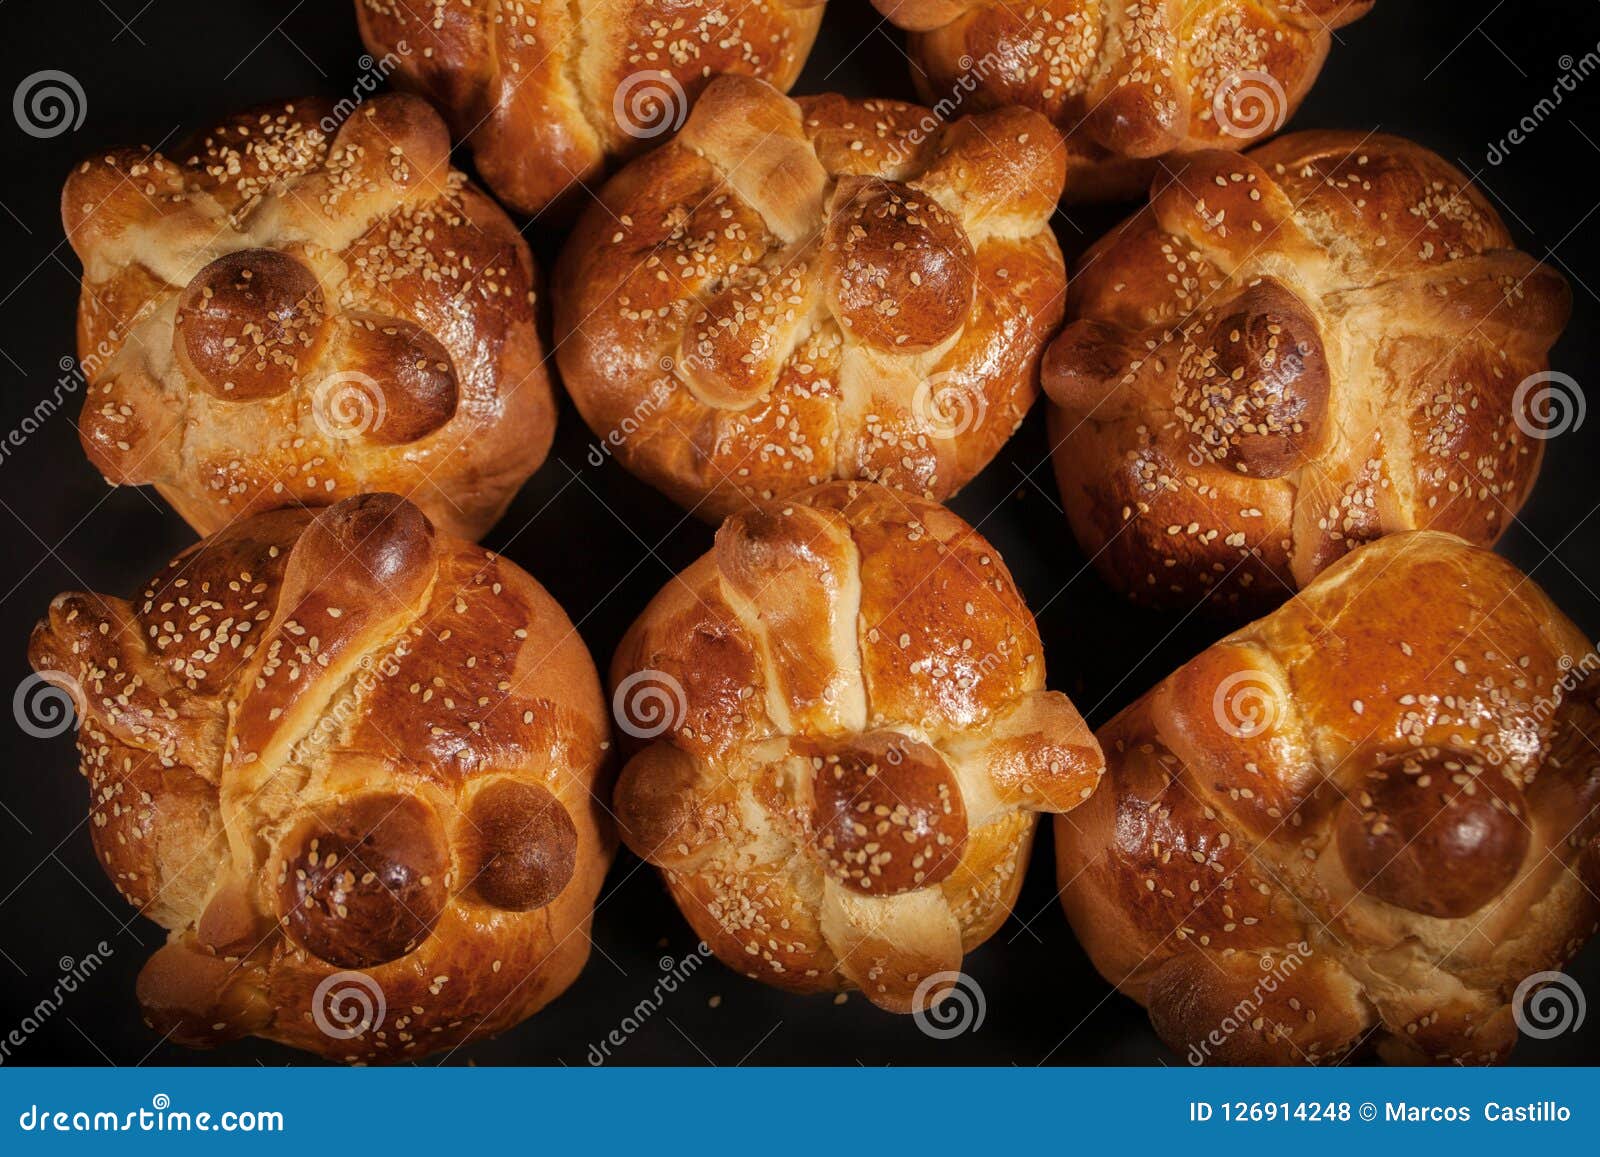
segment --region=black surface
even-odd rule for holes
[[[176,139],[231,108],[287,96],[348,93],[362,68],[352,8],[345,0],[6,0],[0,4],[0,96],[38,69],[62,69],[81,81],[88,101],[82,127],[49,140],[33,139],[0,114],[5,161],[0,189],[0,437],[52,392],[73,345],[78,266],[60,231],[58,189],[73,162],[101,147]],[[1552,363],[1588,384],[1600,320],[1596,170],[1600,168],[1600,74],[1578,83],[1503,164],[1489,165],[1488,150],[1551,93],[1561,75],[1600,42],[1600,8],[1590,0],[1436,2],[1381,0],[1374,14],[1341,32],[1319,84],[1289,127],[1375,128],[1416,138],[1478,176],[1524,247],[1573,281],[1576,313]],[[1047,824],[1015,917],[966,963],[988,998],[982,1029],[940,1041],[852,996],[845,1004],[787,996],[706,963],[611,1055],[610,1063],[891,1064],[1184,1063],[1159,1045],[1136,1006],[1112,992],[1087,963],[1056,904]],[[61,958],[80,959],[104,939],[115,955],[5,1063],[314,1063],[284,1047],[248,1040],[206,1055],[163,1044],[139,1022],[133,978],[163,934],[125,905],[96,865],[85,826],[86,794],[69,738],[31,739],[6,718],[0,726],[0,1040],[55,986]],[[1200,618],[1130,612],[1088,572],[1060,514],[1038,409],[1006,450],[954,503],[1006,557],[1040,622],[1052,679],[1097,724],[1219,633]],[[56,592],[73,588],[127,594],[194,536],[151,492],[108,488],[82,457],[74,427],[81,393],[0,462],[0,691],[9,696],[26,674],[25,635]],[[550,458],[486,542],[530,570],[567,608],[603,666],[628,623],[663,581],[710,546],[710,531],[610,464],[588,465],[589,433],[568,405]],[[624,853],[609,876],[594,926],[595,951],[581,980],[551,1007],[499,1039],[457,1050],[446,1063],[579,1064],[653,990],[664,954],[682,958],[693,938],[652,874]],[[1594,638],[1600,624],[1600,520],[1594,519],[1600,416],[1552,441],[1535,496],[1501,546]],[[880,23],[864,0],[834,0],[799,90],[911,97],[900,33]],[[1594,1061],[1600,1014],[1579,1032],[1519,1047],[1522,1063]],[[1070,260],[1128,207],[1064,211],[1056,228]],[[1575,969],[1585,990],[1600,994],[1600,950],[1590,947]],[[546,268],[561,238],[536,221],[526,232]]]

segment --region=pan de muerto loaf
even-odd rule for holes
[[[503,212],[449,166],[449,138],[438,116],[416,97],[380,95],[339,122],[325,102],[303,101],[234,116],[172,154],[119,149],[84,162],[67,181],[61,202],[68,238],[84,264],[78,344],[88,384],[81,422],[81,438],[91,460],[112,483],[153,484],[202,535],[258,511],[295,504],[324,505],[367,491],[391,490],[413,499],[444,531],[473,539],[487,531],[550,447],[555,407],[534,322],[532,262],[526,245]]]
[[[1334,1060],[1371,1045],[1390,1062],[1489,1062],[1505,1057],[1517,1037],[1515,1007],[1546,971],[1560,968],[1596,930],[1600,823],[1600,660],[1575,626],[1511,564],[1451,535],[1422,531],[1388,537],[1345,556],[1285,606],[1201,653],[1099,731],[1109,770],[1099,793],[1055,828],[1064,905],[1081,942],[1104,977],[1145,1006],[1162,1040],[1195,1063],[1296,1063]]]
[[[1246,156],[1216,151],[1194,154],[1142,211],[1091,249],[1073,283],[1071,323],[1049,348],[1042,377],[1052,402],[1051,435],[1063,504],[1080,543],[1109,582],[1142,603],[1186,606],[1209,594],[1221,605],[1260,610],[1274,604],[1355,545],[1398,530],[1442,529],[1487,547],[1501,535],[1529,493],[1540,464],[1545,430],[1534,418],[1547,393],[1546,355],[1569,315],[1570,293],[1562,276],[1519,250],[1491,205],[1455,168],[1422,147],[1387,136],[1311,132],[1283,137]]]
[[[477,168],[496,195],[513,208],[531,214],[600,176],[608,159],[626,155],[680,126],[689,104],[712,76],[725,73],[757,76],[787,91],[801,72],[822,18],[823,0],[521,0],[514,4],[480,0],[356,0],[361,35],[370,51],[393,67],[397,79],[437,103],[472,148]]]
[[[1015,430],[1037,393],[1038,356],[1063,314],[1064,265],[1049,225],[1064,171],[1059,143],[1041,117],[1016,108],[945,124],[917,106],[828,95],[790,100],[761,81],[725,76],[709,85],[677,138],[618,173],[581,221],[557,265],[557,354],[564,381],[604,452],[687,508],[711,519],[832,479],[868,479],[941,500],[982,469]]]
[[[1123,5],[1081,0],[874,0],[875,6],[894,23],[908,30],[913,79],[923,100],[973,110],[1016,104],[1044,113],[1065,137],[1070,156],[1066,197],[1072,200],[1122,199],[1134,195],[1156,170],[1155,157],[1204,148],[1238,149],[1266,140],[1295,112],[1317,78],[1336,30],[1370,11],[1375,0],[1141,0]]]
[[[239,521],[179,556],[132,600],[78,593],[59,595],[31,639],[30,662],[77,699],[82,768],[91,785],[91,829],[99,860],[121,893],[171,934],[139,975],[138,995],[152,1028],[199,1048],[254,1034],[345,1061],[404,1061],[508,1028],[539,1009],[571,984],[588,956],[591,909],[614,844],[594,788],[607,760],[608,722],[593,662],[560,608],[526,572],[482,549],[438,533],[410,502],[382,494],[349,499],[322,511],[282,510]]]
[[[1066,696],[1044,689],[1044,663],[1034,623],[1000,558],[969,525],[940,505],[871,484],[832,483],[727,519],[712,550],[665,588],[636,621],[613,660],[614,712],[624,733],[649,742],[626,765],[614,798],[624,841],[659,869],[690,924],[727,965],[749,976],[798,993],[858,988],[876,1005],[896,1012],[925,1011],[945,993],[964,957],[1005,921],[1020,886],[1038,814],[1077,808],[1099,779],[1103,760],[1091,734]]]

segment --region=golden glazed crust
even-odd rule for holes
[[[253,1034],[345,1061],[403,1061],[500,1031],[535,1012],[574,980],[588,955],[591,910],[614,845],[596,790],[607,762],[608,726],[596,670],[565,615],[539,584],[511,563],[435,530],[416,507],[393,495],[364,495],[320,511],[282,510],[239,521],[178,557],[132,601],[78,592],[57,597],[29,643],[32,666],[75,691],[96,854],[119,891],[171,934],[141,972],[137,993],[152,1028],[197,1048]]]
[[[1263,141],[1293,114],[1314,83],[1329,50],[1333,32],[1370,11],[1375,0],[1087,0],[873,0],[877,9],[907,31],[914,80],[922,100],[933,105],[946,100],[972,110],[1018,104],[1045,114],[1065,137],[1070,156],[1065,198],[1078,201],[1128,199],[1151,180],[1160,156],[1211,148],[1237,149]]]
[[[367,101],[340,123],[326,101],[297,102],[235,116],[169,155],[125,148],[85,161],[69,178],[61,199],[66,232],[84,267],[77,339],[88,385],[80,426],[90,460],[114,484],[154,484],[202,535],[259,511],[295,504],[314,506],[381,489],[405,494],[446,532],[474,540],[488,530],[551,445],[556,410],[533,317],[534,270],[527,246],[501,210],[450,167],[448,133],[436,114],[417,97],[386,95]]]
[[[457,135],[470,143],[479,173],[501,200],[520,212],[535,214],[601,176],[609,160],[634,155],[654,139],[679,127],[687,108],[712,77],[723,73],[757,76],[787,91],[802,70],[823,16],[822,0],[413,0],[355,0],[362,38],[373,55],[391,63],[398,79],[443,109]]]
[[[1570,311],[1570,293],[1562,276],[1516,249],[1497,213],[1461,173],[1428,150],[1391,136],[1317,132],[1286,136],[1248,154],[1195,153],[1143,210],[1091,249],[1073,283],[1070,322],[1050,347],[1041,378],[1052,401],[1051,434],[1060,492],[1074,532],[1107,581],[1141,603],[1189,606],[1208,594],[1228,608],[1265,610],[1355,545],[1386,533],[1425,528],[1448,531],[1485,546],[1494,543],[1527,497],[1543,455],[1533,408],[1539,394],[1518,387],[1540,370]]]
[[[1503,1059],[1516,1039],[1511,999],[1524,978],[1564,965],[1596,930],[1600,881],[1600,678],[1593,648],[1536,586],[1507,562],[1448,534],[1420,531],[1385,538],[1346,555],[1281,609],[1226,638],[1175,672],[1098,732],[1110,769],[1099,793],[1055,828],[1063,901],[1078,937],[1105,978],[1146,1006],[1163,1041],[1191,1059],[1256,1064],[1332,1061],[1371,1045],[1389,1061],[1481,1063]]]
[[[711,520],[831,479],[869,479],[937,499],[946,498],[980,470],[1012,434],[1036,395],[1039,354],[1063,314],[1066,271],[1048,222],[1063,178],[1061,149],[1041,117],[1015,108],[945,125],[917,106],[828,95],[791,100],[759,80],[724,76],[707,87],[678,137],[620,172],[582,219],[556,266],[557,362],[574,401],[609,453],[674,500]]]
[[[725,963],[749,976],[798,993],[858,988],[876,1005],[900,1013],[928,1008],[944,993],[964,956],[1003,923],[1019,889],[1038,812],[1067,812],[1091,793],[1103,769],[1096,742],[1066,696],[1044,689],[1044,663],[1034,623],[1001,560],[973,529],[940,505],[868,483],[831,483],[728,519],[717,532],[715,548],[662,590],[627,634],[613,661],[614,705],[622,731],[647,742],[629,761],[617,786],[616,813],[627,846],[659,868],[687,920]]]

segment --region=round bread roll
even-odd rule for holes
[[[586,213],[557,263],[555,305],[558,362],[568,390],[607,454],[681,504],[712,520],[832,479],[868,479],[937,499],[948,497],[982,468],[1013,433],[1037,394],[1038,356],[1063,315],[1065,266],[1049,226],[1063,174],[1060,144],[1039,116],[1016,108],[944,124],[929,110],[894,102],[811,95],[794,102],[759,80],[723,76],[708,86],[677,138],[621,171]]]
[[[754,75],[787,91],[802,70],[822,19],[824,0],[520,0],[512,5],[471,0],[355,0],[362,39],[381,67],[443,109],[459,137],[469,142],[477,169],[498,198],[520,212],[535,214],[601,176],[609,160],[630,155],[680,126],[691,102],[713,75]]]
[[[1336,30],[1368,13],[1376,0],[1146,0],[1128,5],[1093,0],[873,0],[876,7],[892,22],[908,31],[913,80],[925,103],[951,102],[971,110],[1017,105],[1040,111],[1063,133],[1070,156],[1065,196],[1070,201],[1120,200],[1135,196],[1158,171],[1157,157],[1207,148],[1239,149],[1266,140],[1294,113],[1318,77]]]
[[[564,613],[536,581],[502,558],[441,533],[405,499],[383,494],[352,498],[319,512],[284,509],[237,522],[176,558],[131,601],[81,592],[58,596],[29,644],[33,667],[74,694],[96,855],[120,892],[171,935],[140,973],[137,993],[149,1024],[165,1037],[199,1048],[254,1034],[342,1061],[404,1061],[498,1032],[534,1013],[572,983],[588,956],[591,910],[615,843],[595,790],[608,758],[608,721],[595,667]]]
[[[1514,566],[1449,534],[1421,531],[1387,537],[1347,555],[1276,612],[1236,632],[1190,661],[1099,731],[1109,770],[1100,792],[1056,827],[1060,887],[1071,924],[1102,976],[1146,1007],[1159,1036],[1192,1063],[1309,1063],[1341,1060],[1368,1047],[1395,1063],[1483,1063],[1505,1058],[1517,1036],[1517,1018],[1539,1015],[1529,991],[1578,952],[1600,916],[1600,657],[1569,620]]]
[[[1066,696],[1048,690],[1036,626],[999,557],[969,525],[938,504],[874,485],[835,482],[730,518],[717,531],[715,548],[663,589],[630,630],[613,660],[614,714],[623,732],[644,744],[626,764],[614,797],[622,838],[637,855],[658,867],[689,923],[723,962],[747,976],[799,993],[858,988],[877,1006],[896,1012],[924,1012],[949,992],[964,957],[1003,923],[1020,888],[1038,812],[1066,812],[1090,794],[1103,769],[1095,740]]]
[[[154,484],[196,531],[208,535],[237,518],[290,504],[325,505],[365,492],[391,490],[411,498],[443,531],[473,540],[491,528],[523,481],[542,463],[553,436],[555,409],[533,316],[534,269],[527,246],[504,213],[449,165],[449,138],[441,119],[417,97],[383,95],[360,105],[342,121],[328,102],[309,100],[239,114],[168,154],[139,149],[115,150],[83,162],[67,181],[61,201],[67,235],[84,266],[77,344],[88,384],[79,431],[90,460],[114,484]]]
[[[1383,135],[1318,132],[1285,136],[1247,155],[1210,151],[1190,156],[1177,179],[1156,189],[1151,204],[1092,248],[1073,284],[1070,323],[1051,345],[1043,370],[1057,479],[1073,531],[1106,580],[1141,604],[1191,606],[1204,597],[1227,613],[1266,610],[1357,544],[1413,528],[1445,530],[1487,547],[1495,542],[1524,502],[1540,466],[1545,430],[1536,415],[1550,398],[1546,356],[1571,310],[1569,289],[1559,273],[1520,251],[1488,201],[1455,168],[1422,147]]]

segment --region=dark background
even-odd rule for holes
[[[81,128],[44,141],[0,114],[6,177],[0,192],[0,435],[54,390],[62,359],[73,355],[78,265],[60,230],[59,186],[75,161],[106,146],[176,140],[238,106],[308,94],[347,95],[364,67],[351,2],[334,0],[0,0],[0,98],[41,68],[67,71],[84,85],[88,108]],[[1600,38],[1600,5],[1591,0],[1380,0],[1376,12],[1340,32],[1322,78],[1288,128],[1380,129],[1424,142],[1478,178],[1522,245],[1573,282],[1575,313],[1551,363],[1587,385],[1600,313],[1594,258],[1600,231],[1600,75],[1586,80],[1500,165],[1487,154]],[[965,964],[988,998],[981,1029],[940,1041],[853,996],[843,1004],[784,995],[707,962],[612,1055],[611,1064],[1184,1063],[1158,1043],[1137,1006],[1109,990],[1078,948],[1055,899],[1048,823],[1014,918]],[[110,959],[8,1063],[314,1063],[301,1053],[251,1039],[206,1055],[163,1044],[139,1020],[133,978],[164,933],[125,905],[96,864],[85,825],[86,791],[69,736],[35,740],[0,713],[0,1039],[55,985],[63,957],[78,961],[106,940]],[[999,548],[1039,616],[1052,680],[1097,725],[1220,633],[1213,622],[1130,611],[1086,571],[1059,509],[1039,409],[998,459],[951,504]],[[194,537],[151,491],[109,489],[80,453],[75,428],[81,392],[0,465],[0,691],[7,697],[26,675],[25,636],[52,596],[65,588],[127,594]],[[531,571],[566,607],[603,667],[625,627],[667,578],[710,546],[710,532],[615,466],[587,464],[589,433],[565,405],[553,454],[485,542]],[[624,852],[610,874],[594,922],[595,950],[583,978],[549,1008],[500,1038],[457,1050],[446,1063],[576,1064],[653,990],[664,954],[681,960],[693,939],[653,874]],[[1500,549],[1536,578],[1591,639],[1600,627],[1600,521],[1594,520],[1600,416],[1550,442],[1541,482]],[[798,91],[912,97],[900,36],[862,0],[834,0]],[[1593,1062],[1600,1038],[1600,1011],[1580,1031],[1518,1047],[1523,1063]],[[1128,211],[1125,207],[1063,210],[1055,226],[1069,261]],[[525,230],[545,269],[561,237],[540,220]],[[1600,948],[1590,947],[1574,970],[1586,991],[1600,995]]]

